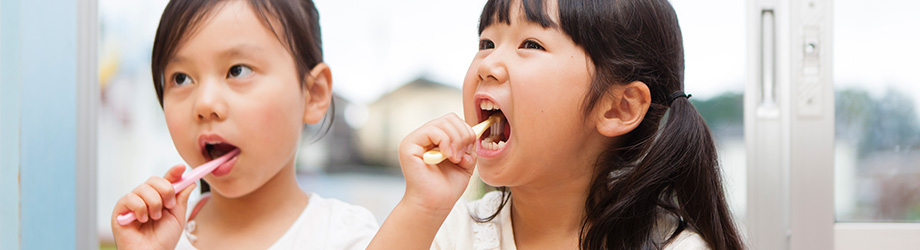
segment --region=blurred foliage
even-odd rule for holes
[[[719,126],[727,124],[741,124],[743,120],[743,93],[725,92],[717,96],[707,99],[702,100],[695,98],[691,98],[690,100],[699,111],[702,116],[710,126]]]
[[[835,130],[838,138],[858,143],[858,153],[862,156],[875,151],[908,151],[920,149],[920,122],[914,102],[911,96],[893,89],[888,89],[880,98],[874,98],[866,91],[862,89],[844,89],[836,92],[835,102]],[[740,135],[743,128],[743,93],[727,92],[708,99],[691,98],[690,99],[712,130],[717,134]]]
[[[743,136],[743,93],[725,92],[717,96],[708,99],[690,98],[691,103],[695,106],[708,125],[714,133],[716,137],[723,136]]]
[[[908,209],[904,219],[907,221],[920,221],[920,204],[915,204],[915,205]]]
[[[835,127],[838,138],[854,142],[858,141],[857,148],[859,156],[864,156],[869,153],[877,151],[884,151],[907,152],[920,147],[920,126],[912,97],[893,89],[888,89],[881,98],[874,98],[863,89],[847,89],[836,92],[836,117]]]

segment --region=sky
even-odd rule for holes
[[[459,88],[478,46],[477,24],[480,11],[486,0],[413,0],[391,1],[363,0],[315,0],[320,15],[326,61],[333,71],[334,89],[338,94],[357,104],[368,104],[390,91],[419,77],[423,77]],[[837,88],[861,85],[880,97],[884,90],[875,86],[891,86],[903,92],[920,93],[920,88],[912,74],[920,64],[915,62],[920,54],[920,32],[913,32],[920,23],[920,17],[913,12],[920,7],[920,2],[892,0],[865,1],[855,0],[836,0],[834,4],[834,80]],[[707,98],[726,91],[742,92],[745,73],[745,0],[672,0],[680,22],[684,39],[686,67],[685,78],[686,91],[699,98]],[[149,74],[149,50],[160,14],[166,0],[134,1],[100,0],[100,12],[106,28],[119,35],[100,39],[103,53],[116,50],[125,65],[121,70],[126,73]]]
[[[484,0],[447,1],[419,0],[391,1],[356,0],[352,1],[328,0],[315,0],[320,13],[326,59],[333,71],[334,82],[340,95],[358,103],[371,103],[380,96],[420,76],[424,76],[441,83],[459,88],[478,46],[477,24]],[[699,97],[712,96],[727,90],[738,92],[743,91],[745,40],[744,21],[744,2],[735,0],[712,0],[704,1],[674,0],[674,5],[683,30],[687,59],[686,81],[687,91]],[[711,15],[712,10],[719,10],[720,15]]]

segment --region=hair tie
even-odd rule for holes
[[[668,105],[678,98],[684,97],[685,98],[689,98],[693,95],[687,94],[686,94],[682,91],[676,91],[669,95],[667,103]]]

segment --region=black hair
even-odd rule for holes
[[[527,21],[549,28],[558,28],[571,38],[576,45],[582,48],[594,64],[595,72],[584,102],[583,113],[588,114],[611,86],[639,81],[648,85],[652,101],[639,127],[621,137],[617,144],[608,146],[596,161],[594,178],[590,184],[579,241],[582,249],[661,249],[685,228],[694,229],[712,249],[743,249],[744,247],[725,200],[714,142],[708,127],[694,106],[685,98],[676,98],[670,103],[668,96],[683,89],[684,58],[681,33],[675,11],[666,0],[558,0],[558,24],[546,12],[546,2],[542,0],[489,0],[480,16],[479,33],[496,22],[511,24],[510,9],[520,6]],[[668,213],[680,219],[677,228],[667,239],[655,239],[656,222]],[[503,207],[512,194],[503,191]],[[667,112],[667,122],[659,126]],[[519,1],[519,6],[512,6],[512,1]]]
[[[293,57],[302,88],[305,78],[310,75],[310,70],[323,61],[323,54],[319,21],[319,14],[312,0],[248,0],[249,5],[261,16],[263,22],[287,48]],[[165,80],[164,71],[170,59],[174,57],[178,48],[202,21],[206,19],[214,8],[226,0],[171,0],[166,6],[161,17],[154,40],[151,59],[151,71],[153,79],[153,83],[161,108],[163,107],[163,95]],[[321,125],[319,135],[316,140],[326,134],[334,121],[335,107],[334,101],[322,122],[327,125]],[[201,191],[205,192],[209,191],[209,185],[202,180]],[[281,27],[275,27],[274,23],[278,23]]]

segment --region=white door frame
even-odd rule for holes
[[[747,214],[748,244],[753,249],[833,249],[834,205],[833,201],[834,101],[832,78],[832,0],[749,0],[747,5],[748,41],[748,75],[745,87],[745,136],[748,158],[748,195]]]

